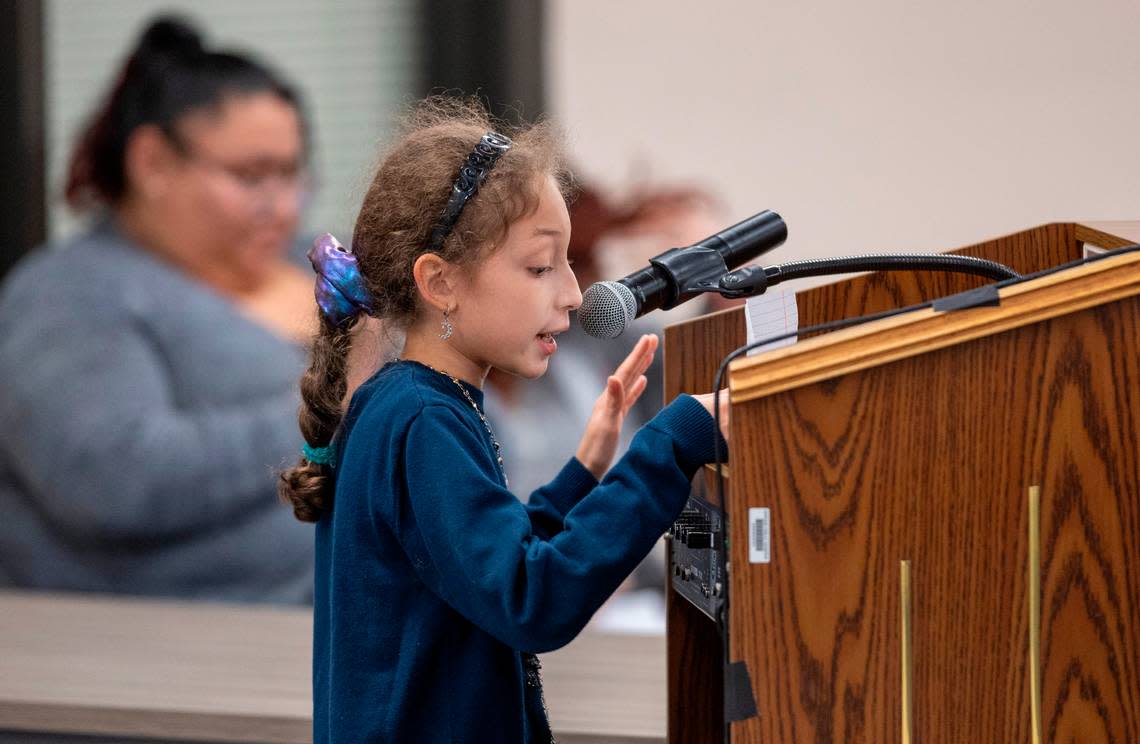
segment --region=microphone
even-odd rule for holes
[[[787,236],[787,226],[777,213],[766,210],[690,246],[671,249],[651,259],[648,266],[615,282],[605,281],[592,284],[583,295],[583,301],[577,312],[579,323],[587,334],[599,338],[612,339],[620,335],[632,320],[658,308],[668,310],[706,291],[718,291],[720,278],[731,269],[757,257],[783,243]]]

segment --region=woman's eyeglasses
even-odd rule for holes
[[[194,164],[221,176],[234,185],[261,208],[271,209],[282,196],[303,200],[313,188],[313,181],[306,168],[299,162],[287,162],[265,159],[254,160],[246,163],[230,163],[210,157],[192,149],[172,137],[171,142],[182,157]]]

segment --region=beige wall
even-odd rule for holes
[[[781,213],[789,223],[790,240],[776,255],[783,259],[882,250],[944,250],[1043,222],[1085,218],[1140,218],[1140,3],[1133,0],[1010,2],[801,1],[729,2],[549,0],[548,61],[553,111],[568,126],[582,170],[612,188],[649,180],[693,180],[717,192],[727,203],[726,223],[768,207]]]

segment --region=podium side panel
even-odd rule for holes
[[[712,621],[667,586],[668,739],[671,744],[706,744],[723,741],[724,684],[723,679],[723,650],[718,629]],[[697,393],[710,392],[716,370],[722,358],[745,342],[744,312],[738,308],[667,327],[665,334],[664,354],[666,403],[683,392]],[[666,555],[666,568],[671,564],[671,555]]]
[[[1042,486],[1042,701],[1045,741],[1140,741],[1140,464],[1140,299],[1132,298],[741,404],[734,408],[730,505],[731,566],[730,655],[749,665],[760,716],[731,726],[733,742],[901,742],[900,560],[912,562],[912,732],[922,742],[1030,741],[1027,496],[1030,485]],[[771,509],[771,563],[749,564],[747,509],[760,505]]]

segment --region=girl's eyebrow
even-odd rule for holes
[[[533,236],[537,237],[542,236],[559,237],[563,232],[557,228],[544,228],[540,227],[535,229]]]

